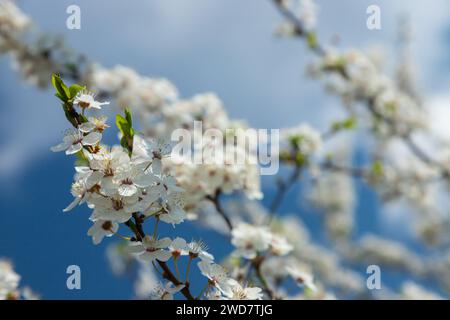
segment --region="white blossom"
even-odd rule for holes
[[[4,300],[10,297],[14,297],[17,295],[17,291],[20,279],[20,277],[13,269],[11,263],[5,260],[0,260],[0,300]]]
[[[90,108],[97,109],[102,109],[100,108],[104,105],[108,105],[110,103],[108,102],[100,102],[95,100],[95,96],[93,93],[83,90],[78,93],[74,99],[73,104],[75,106],[77,106],[82,109],[92,109]]]
[[[265,227],[259,227],[244,223],[242,223],[232,229],[232,243],[236,248],[235,254],[238,256],[241,256],[247,259],[252,259],[256,257],[260,253],[268,250],[272,240],[272,235],[270,231]]]
[[[201,241],[192,241],[187,245],[188,249],[189,255],[194,258],[198,257],[199,258],[203,261],[211,263],[214,261],[214,256],[207,252],[207,248],[205,243]]]
[[[197,263],[202,274],[209,279],[210,283],[213,285],[224,294],[228,296],[233,295],[232,290],[231,283],[226,270],[221,266],[217,264],[206,261],[201,261]]]
[[[100,133],[96,132],[92,132],[86,135],[84,135],[81,131],[73,129],[69,129],[64,138],[62,143],[55,146],[50,149],[54,152],[65,151],[66,155],[74,154],[82,150],[84,146],[93,146],[99,143],[102,137]]]
[[[108,221],[104,220],[96,220],[89,230],[87,234],[92,237],[93,243],[96,245],[100,243],[103,240],[104,236],[109,237],[116,233],[119,227],[117,222]]]
[[[175,257],[173,258],[177,258],[180,256],[184,256],[189,254],[187,243],[185,239],[178,237],[176,237],[172,242],[168,249],[172,254]]]
[[[128,247],[128,251],[131,253],[137,253],[140,259],[150,262],[157,260],[161,261],[165,261],[169,260],[172,255],[170,251],[166,250],[172,242],[170,238],[156,239],[147,235],[142,242],[138,242]]]
[[[294,266],[288,266],[287,265],[286,270],[290,275],[296,282],[299,286],[305,287],[313,291],[314,291],[318,290],[313,281],[313,276],[309,273],[305,272]]]
[[[232,294],[228,297],[229,299],[234,300],[262,300],[263,296],[262,291],[262,289],[257,287],[252,287],[242,286],[240,283],[233,279],[230,280]]]
[[[153,289],[151,293],[151,298],[154,300],[173,300],[173,296],[184,288],[185,286],[186,285],[182,284],[175,286],[170,282],[168,282],[164,285],[160,284],[160,283],[156,285]]]

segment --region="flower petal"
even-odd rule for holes
[[[118,193],[122,196],[127,197],[131,196],[137,193],[137,188],[135,185],[125,184],[121,184],[118,189]]]
[[[66,155],[69,155],[77,153],[82,149],[82,147],[81,143],[75,143],[77,144],[73,144],[65,151]]]
[[[78,127],[81,132],[88,133],[95,129],[95,125],[93,123],[89,122],[86,122],[82,124]]]
[[[65,150],[69,147],[65,142],[63,142],[59,144],[50,148],[51,151],[54,152],[59,152]]]
[[[97,132],[91,132],[83,138],[83,145],[95,145],[101,140],[102,136],[103,135]]]

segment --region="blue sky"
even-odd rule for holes
[[[141,74],[166,77],[176,84],[183,97],[209,91],[218,93],[232,118],[244,118],[254,127],[277,128],[305,121],[322,128],[340,114],[339,102],[334,98],[324,95],[320,84],[306,78],[304,66],[312,57],[300,42],[274,37],[274,30],[280,19],[270,1],[252,0],[223,0],[219,1],[193,0],[91,1],[42,0],[18,2],[42,30],[63,35],[71,47],[106,66],[121,64],[136,68]],[[60,212],[71,200],[69,190],[74,165],[65,156],[49,152],[49,148],[60,140],[66,126],[63,115],[51,91],[41,91],[24,83],[11,68],[9,58],[0,57],[0,134],[0,255],[12,259],[25,284],[31,286],[46,298],[128,298],[132,296],[129,280],[113,277],[106,262],[103,245],[95,247],[85,234],[89,225],[87,208],[80,208],[69,215]],[[369,1],[346,0],[342,1],[320,1],[319,34],[326,42],[336,33],[341,36],[341,47],[359,47],[374,43],[384,43],[393,51],[395,42],[395,25],[400,14],[406,13],[410,16],[415,35],[413,50],[420,70],[420,84],[432,103],[443,105],[450,100],[447,88],[450,83],[447,77],[450,66],[448,59],[450,10],[448,0],[435,0],[432,7],[423,1]],[[358,210],[365,213],[365,218],[359,220],[361,230],[373,230],[390,233],[379,223],[376,213],[376,197],[363,186],[358,186],[360,206]],[[83,275],[83,289],[77,292],[65,288],[65,267],[70,264],[80,264]],[[66,6],[77,3],[82,9],[82,29],[74,32],[65,28]],[[382,31],[369,31],[366,27],[366,6],[377,3],[382,8]],[[205,239],[215,251],[223,254],[228,248],[213,246],[221,240],[219,236],[206,232]],[[306,218],[315,231],[318,223],[312,214]],[[188,224],[180,229],[189,235],[197,229]],[[296,211],[297,203],[284,205],[283,211]],[[290,195],[296,199],[298,190],[294,189]]]

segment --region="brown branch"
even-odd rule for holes
[[[296,165],[294,170],[287,180],[286,181],[282,181],[279,183],[279,187],[275,196],[269,208],[270,210],[269,223],[271,222],[283,200],[286,195],[286,194],[299,178],[301,171],[301,166],[297,165]]]
[[[206,198],[211,201],[214,205],[216,209],[216,210],[223,219],[225,222],[230,232],[233,230],[233,225],[230,218],[228,216],[223,209],[220,203],[219,196],[220,196],[220,192],[218,189],[216,193],[214,196],[207,196]]]

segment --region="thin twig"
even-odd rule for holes
[[[291,174],[288,179],[284,182],[283,181],[279,183],[279,187],[275,196],[269,208],[270,210],[269,223],[271,222],[283,200],[286,194],[289,190],[295,183],[298,179],[300,175],[301,171],[301,166],[297,165],[296,165],[293,172]]]
[[[220,195],[220,191],[217,191],[215,195],[213,196],[207,196],[207,199],[211,201],[214,205],[216,209],[217,212],[219,213],[226,223],[228,228],[230,232],[233,230],[233,225],[230,218],[228,216],[223,209],[220,203],[219,197]]]

